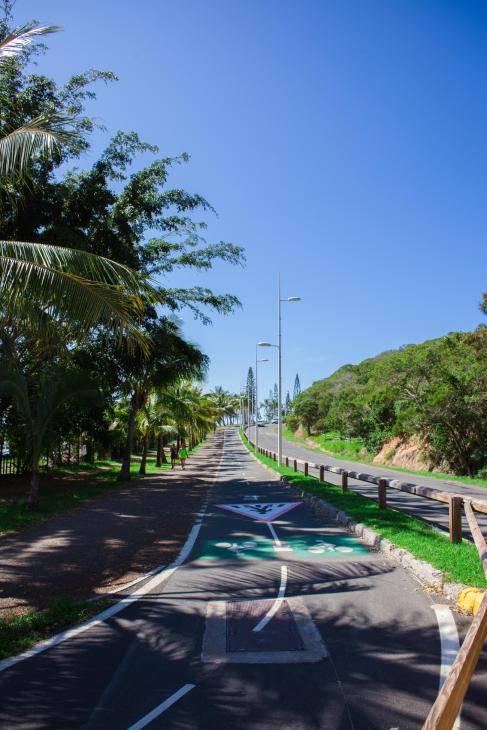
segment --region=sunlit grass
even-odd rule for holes
[[[0,505],[0,533],[18,529],[25,526],[47,518],[62,511],[70,509],[89,499],[96,497],[110,490],[128,485],[136,486],[138,479],[145,479],[139,475],[140,461],[131,461],[131,482],[122,482],[118,481],[121,463],[117,461],[104,460],[91,463],[83,462],[79,464],[65,465],[47,472],[42,472],[40,478],[41,485],[39,507],[34,511],[27,510],[25,498],[6,501]],[[72,475],[82,475],[86,477],[77,483],[74,479],[69,485],[60,484],[43,490],[42,485],[43,477],[49,476],[68,477]],[[170,463],[165,463],[160,467],[156,467],[155,458],[151,456],[147,460],[145,478],[162,473],[170,468]],[[203,444],[199,444],[188,453],[193,454]]]
[[[286,477],[287,481],[297,488],[319,497],[345,512],[357,522],[362,523],[371,528],[398,547],[406,549],[419,559],[424,560],[445,573],[447,580],[483,588],[487,586],[487,581],[475,546],[466,542],[454,544],[424,523],[402,512],[388,508],[380,509],[377,502],[350,491],[342,493],[341,488],[326,482],[321,482],[316,478],[311,476],[307,477],[289,467],[278,467],[275,461],[255,452],[253,448],[242,438],[245,445],[260,461]]]
[[[296,437],[291,429],[283,428],[283,434],[285,439],[299,444],[317,453],[325,452],[337,458],[369,464],[373,461],[374,455],[365,450],[364,443],[361,439],[341,439],[337,433],[330,432],[309,437],[317,446],[311,446],[302,438]],[[442,480],[457,482],[461,484],[476,486],[487,488],[487,479],[475,477],[460,476],[449,473],[432,472],[427,470],[417,470],[394,466],[387,464],[385,467],[399,472],[429,477]]]

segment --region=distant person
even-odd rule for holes
[[[182,468],[184,471],[186,459],[188,458],[188,453],[185,446],[184,442],[182,442],[181,445],[178,455],[181,463]]]
[[[170,446],[170,454],[171,468],[174,469],[175,467],[176,461],[178,457],[178,454],[176,446],[174,444]]]

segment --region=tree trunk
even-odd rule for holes
[[[86,460],[89,464],[94,462],[94,455],[93,440],[90,438],[87,439],[86,448]]]
[[[139,471],[139,475],[146,475],[147,449],[148,451],[148,436],[146,435],[143,439],[143,446],[142,459],[140,465]]]
[[[27,495],[27,510],[32,511],[38,508],[39,504],[39,458],[36,459],[34,455],[31,463],[31,467],[30,488]]]
[[[157,435],[157,450],[156,463],[156,467],[161,467],[161,461],[162,441],[162,434]]]
[[[131,406],[128,423],[127,433],[121,470],[118,476],[118,481],[125,481],[130,480],[130,472],[131,456],[133,444],[135,419],[138,412],[143,406],[145,404],[147,397],[147,390],[143,388],[135,390],[131,400]]]

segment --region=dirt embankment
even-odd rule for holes
[[[398,437],[394,437],[385,442],[379,452],[374,458],[372,463],[393,466],[422,471],[424,470],[433,471],[433,464],[428,455],[427,445],[414,438],[405,441]]]

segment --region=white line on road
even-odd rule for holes
[[[276,552],[291,552],[293,551],[291,547],[287,545],[283,545],[279,539],[276,532],[274,527],[271,522],[267,522],[270,531],[274,541],[274,548]]]
[[[257,625],[251,630],[254,632],[258,632],[265,628],[271,619],[279,609],[283,602],[286,589],[287,579],[287,566],[281,566],[281,582],[278,595],[270,609]]]
[[[450,669],[455,659],[460,647],[458,633],[454,617],[448,606],[441,604],[434,604],[431,607],[435,612],[439,628],[441,647],[441,663],[439,683],[439,690],[441,690]],[[460,730],[460,712],[453,726],[453,730]]]
[[[130,726],[128,730],[140,730],[148,725],[149,723],[160,715],[196,686],[193,684],[186,684],[176,692],[133,725]]]
[[[169,579],[179,566],[185,562],[192,550],[201,528],[201,522],[196,521],[193,526],[177,558],[163,570],[157,572],[155,576],[142,586],[123,598],[118,602],[79,625],[56,634],[48,639],[37,644],[27,651],[0,661],[0,673],[20,662],[31,658],[43,652],[48,650],[65,641],[71,639],[100,624],[123,610],[129,605],[148,595],[153,589],[158,588]],[[225,445],[224,443],[220,461],[213,481],[216,482],[221,469]],[[206,512],[207,505],[200,510],[201,515]]]

